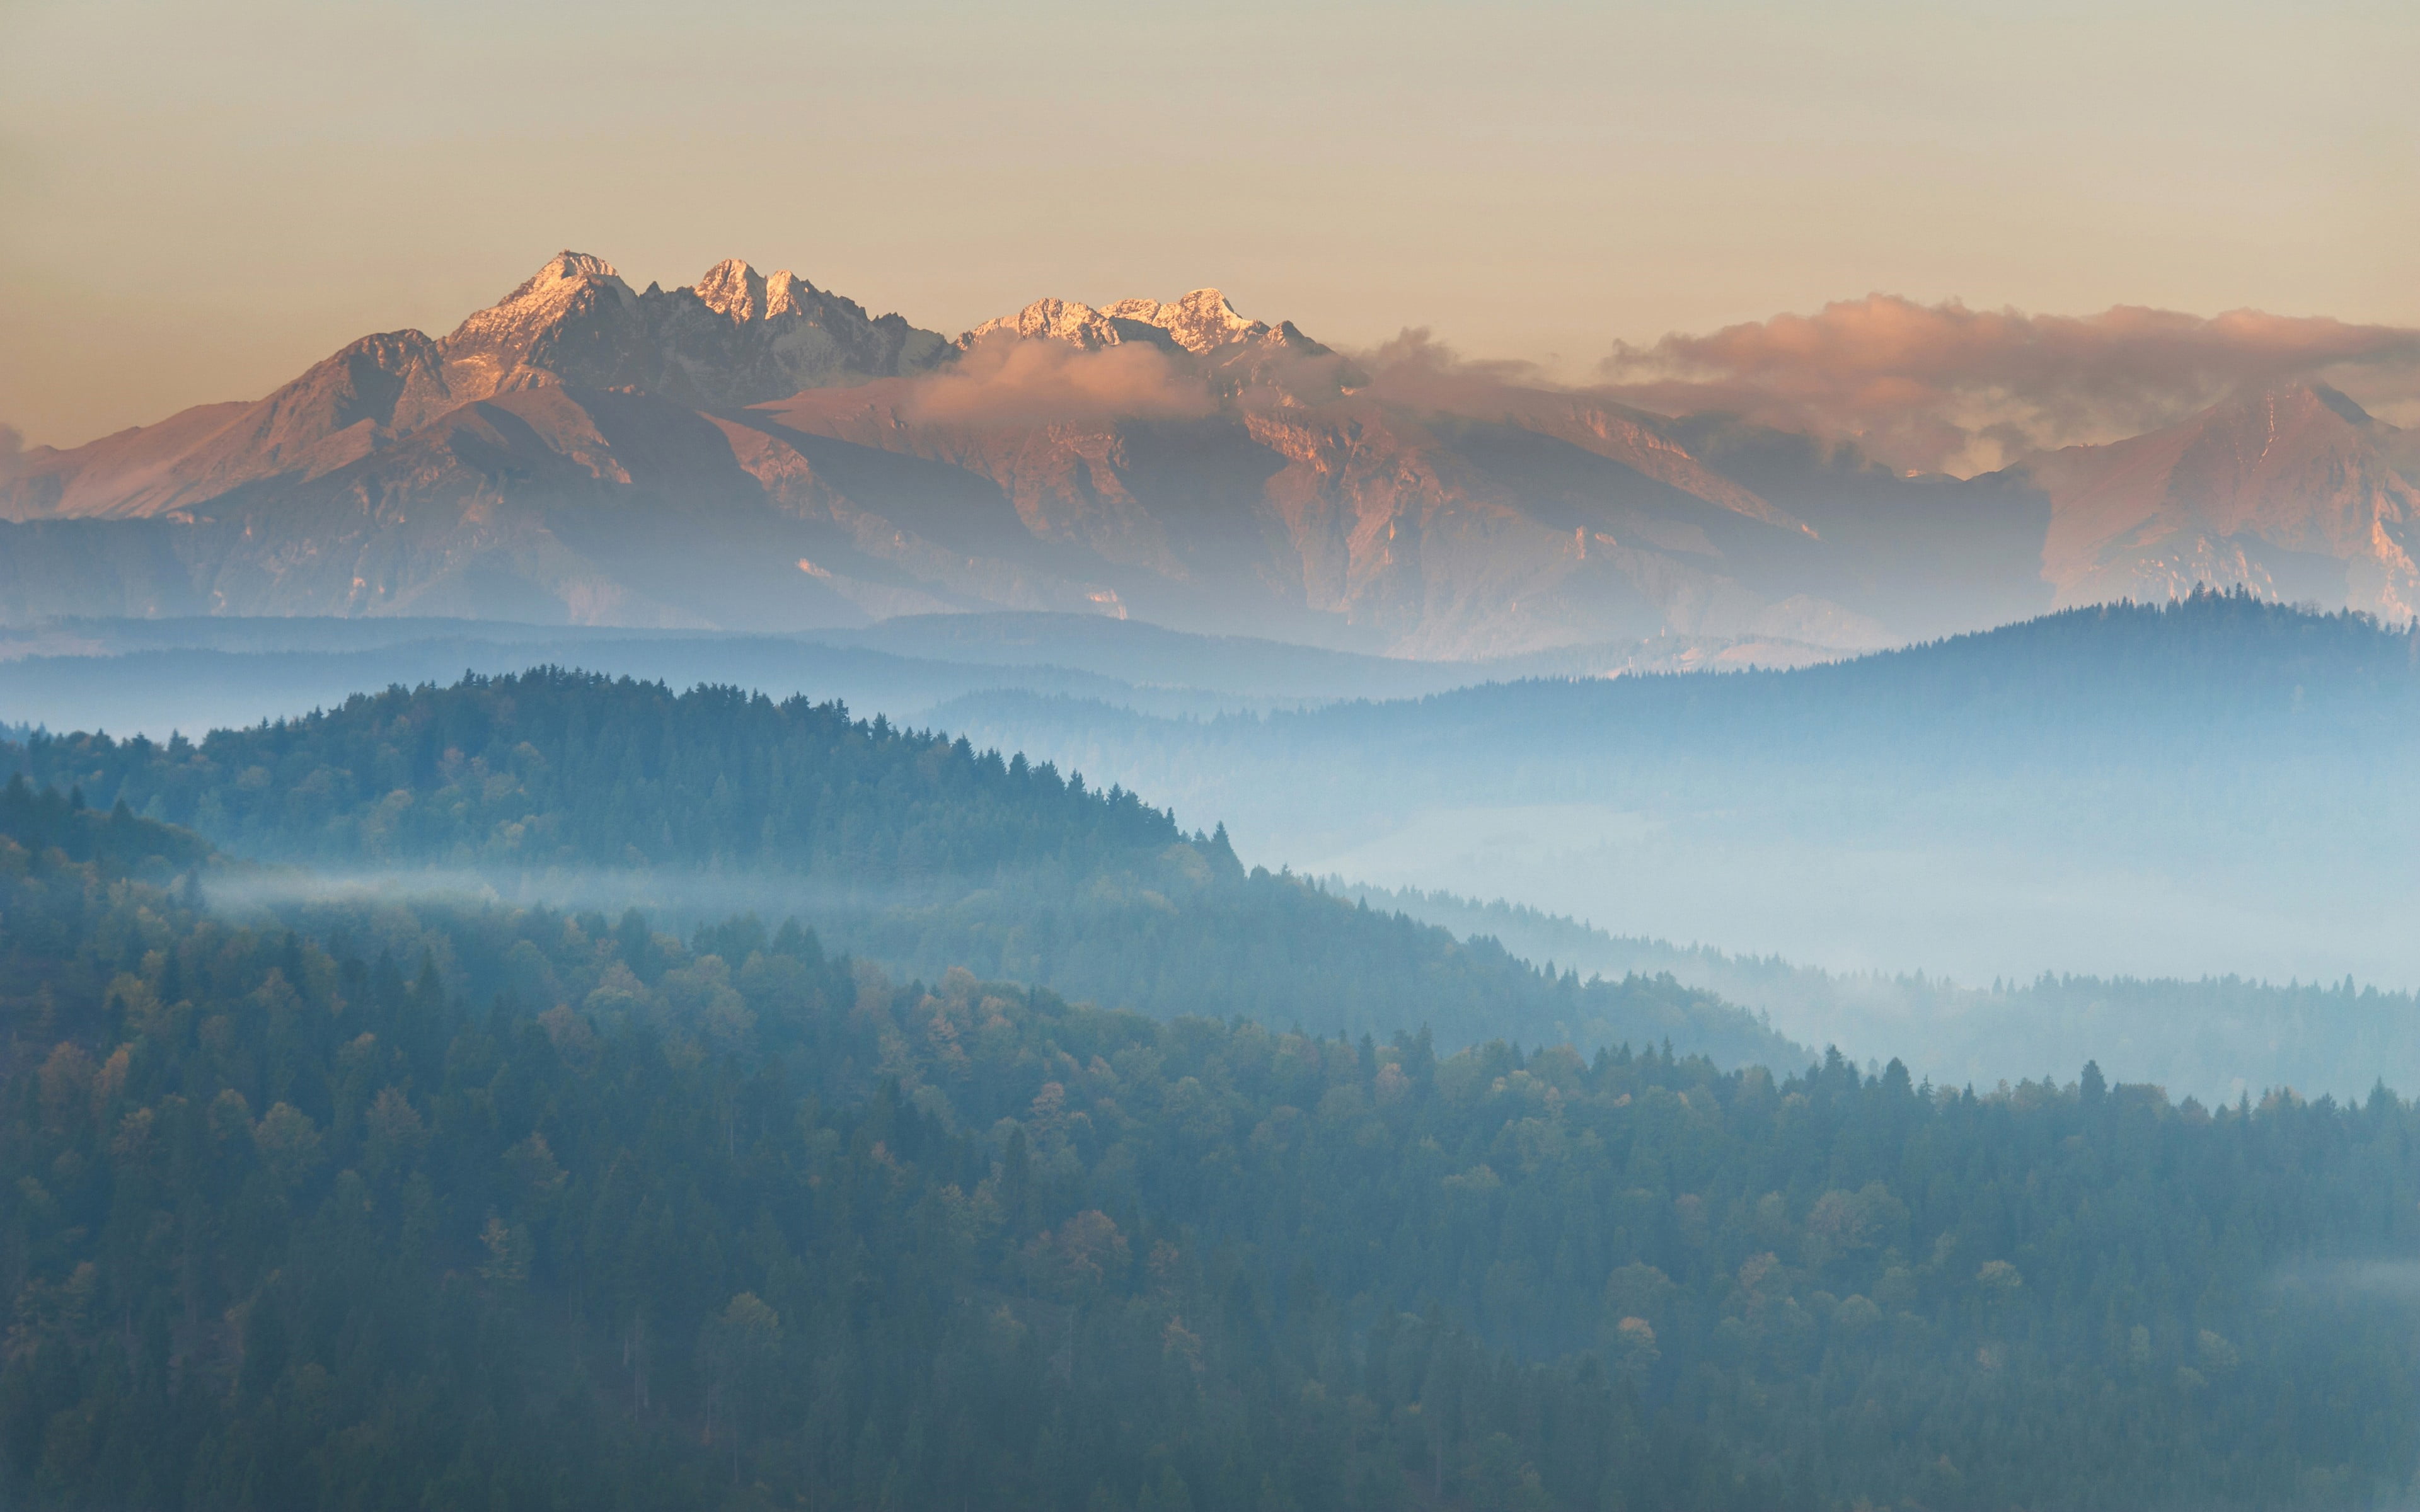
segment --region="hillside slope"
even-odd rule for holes
[[[994,691],[939,705],[931,717],[980,742],[1019,748],[1226,820],[1240,845],[1315,873],[1507,899],[1648,934],[1854,970],[1927,970],[1970,981],[2061,972],[2155,977],[2208,974],[2420,986],[2420,957],[2397,920],[2420,902],[2410,859],[2420,848],[2420,803],[2408,778],[2420,754],[2420,637],[2359,616],[2308,614],[2241,594],[2206,594],[2172,605],[2084,608],[1986,634],[1796,671],[1509,683],[1410,699],[1203,720],[1159,719],[1087,702]]]
[[[2182,595],[2196,585],[2247,586],[2273,597],[2362,609],[2400,621],[2420,613],[2420,470],[2411,464],[2409,437],[2323,384],[2300,384],[2225,402],[2179,424],[2109,445],[2070,448],[2034,460],[2018,471],[2049,495],[2054,519],[2044,546],[2044,571],[2064,605]]]
[[[1801,1064],[1808,1054],[1737,1009],[1665,980],[1551,979],[1492,946],[1465,947],[1446,932],[1330,899],[1295,878],[1241,867],[1221,830],[1187,833],[1128,792],[1088,790],[1081,778],[809,702],[706,687],[677,696],[661,687],[553,671],[354,698],[328,714],[189,741],[39,736],[0,754],[41,783],[191,827],[240,856],[307,861],[342,872],[429,872],[425,887],[492,886],[540,898],[650,900],[692,921],[745,904],[814,922],[841,946],[932,975],[956,965],[1160,1014],[1235,1015],[1356,1034],[1428,1026],[1448,1046],[1504,1034],[1589,1045],[1671,1042],[1730,1063]]]
[[[2419,1335],[2388,1257],[2420,1243],[2420,1112],[2381,1089],[2357,1107],[2288,1099],[2211,1111],[2099,1073],[1979,1097],[1916,1087],[1897,1061],[1870,1080],[1836,1058],[1787,1078],[1647,1055],[1314,1038],[1240,1020],[1157,1023],[955,972],[927,986],[842,967],[805,931],[733,920],[682,939],[540,910],[336,907],[227,921],[92,864],[38,867],[0,838],[0,1001],[39,1028],[0,1042],[0,1285],[13,1307],[0,1374],[0,1494],[12,1504],[133,1506],[771,1505],[1138,1509],[1654,1506],[1704,1512],[1859,1505],[2357,1507],[2392,1500],[2420,1459]]]

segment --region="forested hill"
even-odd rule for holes
[[[197,835],[135,815],[121,802],[105,815],[85,807],[80,790],[62,794],[53,787],[37,791],[19,772],[0,791],[0,836],[34,857],[54,852],[72,862],[101,861],[118,871],[154,872],[195,864],[205,858],[209,848]]]
[[[1298,868],[1520,901],[1646,933],[1982,980],[2045,971],[2420,981],[2420,952],[2396,922],[2420,904],[2411,860],[2420,834],[2420,631],[2350,614],[2320,615],[2237,594],[2202,594],[2173,605],[2089,608],[1926,646],[1797,671],[1537,681],[1476,687],[1425,698],[1201,720],[1164,719],[1080,701],[989,692],[936,707],[931,717],[968,735],[1144,791],[1183,812],[1218,812],[1245,853],[1280,854]],[[2257,1087],[2262,1067],[2232,1068]]]
[[[1494,946],[1326,896],[1294,877],[1243,869],[1221,829],[1190,833],[1128,792],[1090,790],[1079,777],[799,700],[782,702],[714,687],[676,695],[661,686],[552,670],[365,696],[304,719],[210,734],[200,743],[42,734],[0,753],[50,787],[191,827],[234,855],[359,869],[468,867],[545,895],[550,887],[642,887],[683,918],[706,917],[688,893],[725,900],[738,885],[763,913],[808,918],[838,947],[932,977],[956,965],[1154,1014],[1233,1015],[1354,1034],[1429,1027],[1449,1047],[1512,1033],[1535,1041],[1675,1046],[1731,1064],[1805,1065],[1810,1055],[1747,1012],[1666,978],[1599,981],[1548,976]]]
[[[1766,828],[1808,832],[1830,824],[1868,840],[1888,826],[1920,839],[1951,829],[2078,847],[2188,848],[2198,834],[2224,853],[2273,832],[2304,846],[2319,833],[2386,856],[2420,827],[2420,798],[2401,777],[2420,756],[2420,627],[2390,627],[2359,613],[2318,614],[2234,594],[2202,593],[2174,604],[2099,606],[1909,649],[1784,671],[1665,674],[1481,685],[1423,698],[1199,720],[1163,719],[1078,700],[1011,693],[976,694],[937,707],[933,717],[982,739],[1075,761],[1185,807],[1208,806],[1255,836],[1341,829],[1435,805],[1584,802],[1657,811],[1722,810]]]
[[[1123,792],[1095,793],[1047,766],[975,751],[963,741],[850,718],[842,706],[707,687],[676,695],[662,685],[554,670],[354,697],[332,712],[190,740],[33,734],[20,749],[33,779],[195,829],[240,854],[367,865],[396,861],[557,867],[777,868],[864,887],[939,879],[982,879],[1045,867],[1089,872],[1111,858],[1155,853],[1184,839],[1171,816]]]
[[[1946,723],[2037,724],[2052,710],[2061,734],[2081,733],[2102,721],[2181,733],[2213,726],[2309,726],[2324,716],[2327,735],[2353,727],[2408,733],[2420,716],[2420,620],[2397,625],[2353,611],[2323,613],[2235,591],[2204,589],[2174,601],[2088,606],[1911,647],[1783,672],[1747,672],[1705,681],[1667,677],[1637,680],[1627,697],[1684,697],[1704,709],[1752,702],[1783,718],[1824,713],[1846,726],[1867,722],[1892,706],[1919,709]]]
[[[1336,703],[1313,710],[1175,721],[1061,699],[986,692],[944,704],[935,715],[960,726],[1061,725],[1063,748],[1185,753],[1211,764],[1281,756],[1335,758],[1359,780],[1368,762],[1450,791],[1467,781],[1474,762],[1505,777],[1567,773],[1579,784],[1621,778],[1622,763],[1794,766],[1838,757],[1883,764],[1899,776],[1956,759],[1955,776],[2085,768],[2113,760],[2179,766],[2202,742],[2227,737],[2204,766],[2277,755],[2387,759],[2420,745],[2420,625],[2389,626],[2360,613],[2319,614],[2236,593],[2200,593],[2174,603],[2094,606],[1911,648],[1792,670],[1488,683],[1416,699]]]
[[[2322,613],[2234,591],[2203,590],[2171,602],[2097,604],[1928,643],[1784,671],[1745,671],[1708,678],[1661,673],[1606,685],[1605,696],[1677,709],[1755,708],[1778,720],[1820,714],[1854,726],[1896,704],[1948,719],[2036,720],[2048,709],[2078,723],[2122,714],[2130,722],[2171,727],[2257,723],[2298,712],[2402,729],[2420,714],[2420,622],[2392,625],[2357,611]],[[1431,704],[1487,696],[1484,689],[1431,696]]]
[[[733,922],[683,939],[538,910],[339,907],[270,928],[236,927],[97,863],[45,862],[0,840],[1,1189],[0,1505],[104,1509],[562,1507],[1087,1512],[1497,1512],[2331,1508],[2400,1504],[2420,1457],[2420,1347],[2402,1257],[2420,1242],[2420,1111],[2381,1091],[2358,1107],[2283,1099],[2211,1110],[2083,1074],[1978,1099],[1828,1062],[1786,1078],[1665,1057],[1486,1045],[1441,1058],[1420,1035],[1343,1041],[1203,1019],[1163,1024],[957,974],[917,987],[831,959],[808,933]]]

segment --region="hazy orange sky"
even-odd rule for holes
[[[1291,318],[1330,343],[1366,347],[1419,324],[1467,354],[1531,359],[1585,378],[1615,347],[1885,293],[2078,315],[2131,303],[2208,314],[2240,308],[2420,326],[2420,136],[2409,91],[2420,69],[2420,8],[2407,4],[1620,5],[1497,4],[639,6],[228,0],[211,5],[0,0],[0,420],[36,442],[72,443],[207,399],[256,396],[359,333],[411,325],[442,332],[567,245],[608,257],[634,281],[689,282],[719,257],[740,255],[951,332],[1048,293],[1095,301],[1218,284],[1249,314]]]

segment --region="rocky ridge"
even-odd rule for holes
[[[892,315],[872,317],[854,301],[820,290],[785,270],[767,278],[737,258],[717,264],[692,287],[634,291],[603,258],[565,250],[491,307],[473,313],[442,339],[409,330],[362,337],[256,403],[208,406],[76,449],[30,452],[0,485],[0,517],[142,517],[192,510],[271,479],[304,483],[358,461],[465,406],[538,388],[632,389],[698,409],[743,407],[820,385],[857,383],[929,370],[953,355],[947,340]]]
[[[1985,480],[1900,479],[1840,449],[1711,416],[1675,421],[1595,396],[1398,361],[1369,374],[1289,324],[1248,317],[1217,289],[1100,305],[1045,299],[951,341],[781,271],[727,259],[686,287],[633,289],[607,261],[567,250],[442,338],[409,330],[362,337],[257,402],[205,406],[80,448],[23,453],[1,479],[0,620],[51,613],[443,614],[617,624],[811,628],[908,612],[1003,608],[1128,614],[1172,625],[1430,657],[1490,657],[1660,635],[1774,637],[1849,648],[1957,632],[2102,596],[2163,597],[2206,580],[2400,615],[2419,601],[2420,442],[2318,388],[2243,398],[2164,433],[2050,455]],[[1050,341],[1075,354],[1045,362],[972,360],[977,347]],[[1158,404],[1126,405],[1127,385],[1147,380]]]
[[[1016,314],[984,322],[957,339],[961,350],[994,335],[1054,339],[1088,351],[1140,341],[1202,358],[1219,354],[1239,347],[1272,348],[1305,356],[1326,356],[1331,350],[1303,334],[1290,320],[1272,325],[1241,316],[1219,289],[1201,288],[1166,302],[1145,298],[1125,299],[1100,308],[1053,298],[1039,299]]]

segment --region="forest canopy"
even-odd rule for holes
[[[1800,1058],[1806,1052],[1752,1014],[1661,976],[1591,981],[1545,973],[1496,947],[1330,897],[1293,877],[1243,867],[1220,829],[1189,832],[1128,792],[1088,788],[1080,776],[808,702],[546,671],[359,697],[311,718],[212,733],[200,742],[39,735],[0,755],[39,783],[195,831],[237,856],[345,869],[457,869],[545,896],[559,888],[724,897],[745,889],[766,914],[798,913],[837,946],[927,976],[958,966],[1159,1016],[1243,1013],[1273,1024],[1381,1036],[1425,1026],[1451,1047],[1507,1033],[1594,1045],[1664,1041],[1731,1064]],[[723,904],[675,909],[691,923],[719,916]]]
[[[2420,1111],[2381,1090],[2358,1107],[2282,1098],[2211,1110],[2083,1074],[1981,1097],[1826,1060],[1776,1074],[1633,1048],[1595,1054],[1494,1041],[1440,1057],[1423,1034],[1354,1040],[1096,1009],[961,972],[919,984],[828,953],[808,931],[739,918],[678,939],[646,922],[514,909],[334,905],[225,919],[157,885],[0,841],[1,980],[11,1023],[0,1148],[9,1187],[0,1275],[16,1304],[0,1373],[0,1473],[13,1497],[58,1506],[796,1505],[1141,1508],[2342,1505],[2400,1492],[2420,1450],[2414,1324],[2379,1262],[2420,1242]]]
[[[2398,1503],[2420,1480],[2420,1320],[2408,1306],[2420,1228],[2420,1109],[2382,1085],[2360,1098],[2196,1100],[2104,1075],[2100,1063],[1986,1091],[1804,1049],[1722,998],[1661,974],[1589,979],[1280,872],[1121,789],[823,704],[545,671],[368,695],[310,718],[164,743],[33,733],[0,758],[0,1503],[61,1508],[968,1507],[1180,1512],[1375,1509],[2341,1507]],[[557,906],[538,884],[608,874],[675,893],[698,878],[745,885],[763,908]],[[489,898],[319,887],[346,872],[519,879]]]

